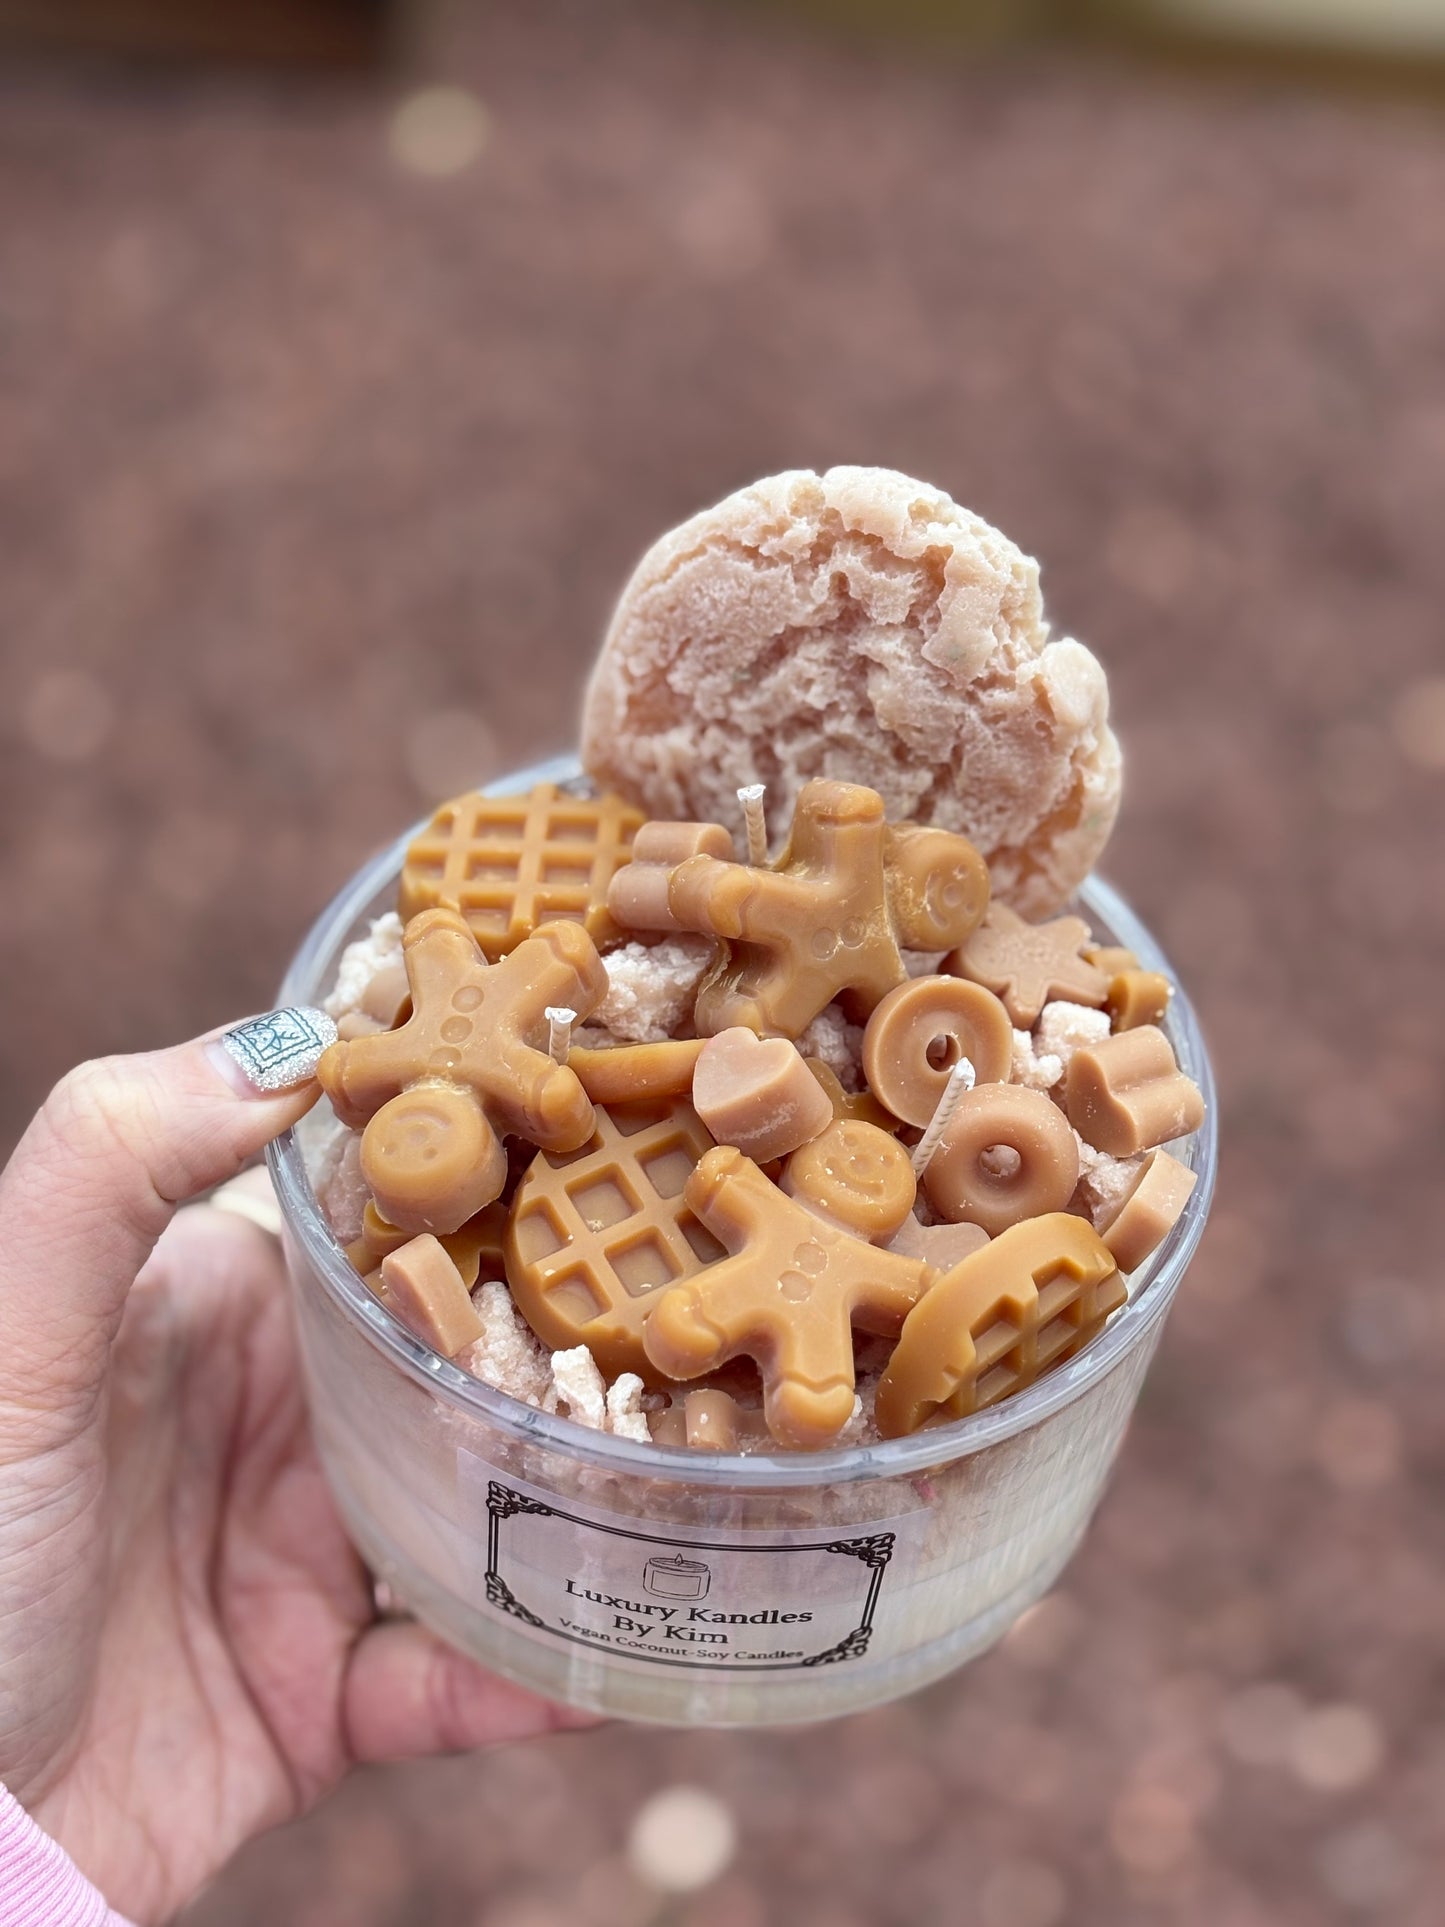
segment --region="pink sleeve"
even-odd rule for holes
[[[5,1789],[0,1786],[0,1921],[7,1927],[132,1927],[123,1917],[109,1909],[100,1893],[83,1877],[55,1841],[45,1834]]]

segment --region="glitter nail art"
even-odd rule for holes
[[[314,1077],[321,1054],[338,1039],[336,1024],[325,1012],[312,1007],[289,1007],[250,1020],[224,1033],[219,1041],[257,1090],[271,1092],[289,1088]]]

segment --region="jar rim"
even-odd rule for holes
[[[294,1128],[268,1145],[266,1157],[286,1231],[337,1308],[393,1366],[459,1411],[506,1433],[520,1444],[544,1447],[601,1471],[704,1486],[757,1490],[842,1484],[920,1473],[970,1456],[1042,1424],[1101,1380],[1153,1332],[1166,1313],[1200,1241],[1214,1192],[1218,1159],[1217,1100],[1212,1068],[1197,1016],[1160,946],[1115,889],[1095,876],[1082,884],[1075,901],[1092,923],[1139,957],[1141,967],[1167,975],[1177,988],[1163,1022],[1181,1066],[1202,1088],[1205,1122],[1181,1150],[1198,1179],[1182,1213],[1158,1249],[1131,1277],[1130,1299],[1078,1356],[994,1407],[895,1439],[812,1451],[747,1454],[705,1453],[618,1438],[539,1410],[481,1381],[424,1345],[383,1306],[351,1265],[316,1201]],[[419,826],[414,826],[354,874],[316,919],[288,968],[279,996],[280,1004],[318,1004],[332,985],[341,950],[365,930]],[[505,776],[486,786],[485,794],[506,795],[544,781],[575,785],[585,781],[576,756],[560,756]]]

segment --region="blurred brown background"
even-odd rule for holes
[[[6,989],[0,1093],[7,1144],[53,1077],[81,1054],[160,1043],[265,1004],[304,925],[359,859],[441,793],[568,741],[585,665],[631,561],[661,528],[763,471],[842,460],[892,463],[944,485],[1040,555],[1055,621],[1091,641],[1111,669],[1131,788],[1107,868],[1161,930],[1203,1008],[1223,1074],[1226,1169],[1215,1226],[1174,1319],[1111,1496],[1063,1585],[990,1657],[913,1701],[829,1729],[776,1737],[609,1730],[554,1745],[359,1777],[309,1822],[255,1844],[187,1917],[188,1927],[284,1920],[294,1927],[1033,1927],[1438,1925],[1445,1865],[1445,1330],[1438,1251],[1445,847],[1445,123],[1429,94],[1149,61],[1098,44],[949,46],[837,29],[812,11],[675,0],[537,0],[436,11],[400,66],[360,43],[314,70],[10,61],[0,75],[0,773]]]

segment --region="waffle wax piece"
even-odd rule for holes
[[[321,1059],[317,1074],[341,1122],[364,1129],[361,1170],[383,1219],[411,1233],[454,1231],[502,1193],[508,1170],[500,1134],[511,1131],[548,1150],[570,1151],[586,1142],[592,1130],[592,1106],[575,1074],[538,1047],[548,1035],[547,1007],[566,1005],[584,1016],[602,1001],[608,982],[592,940],[578,922],[552,923],[489,966],[463,917],[455,910],[430,910],[410,920],[404,933],[404,954],[413,1003],[412,1015],[399,1029],[334,1044]]]
[[[1132,1272],[1153,1252],[1176,1223],[1197,1182],[1195,1173],[1162,1149],[1156,1149],[1144,1163],[1134,1185],[1097,1228],[1121,1271]]]
[[[406,850],[397,906],[404,922],[431,908],[451,908],[464,916],[485,956],[493,963],[513,950],[541,925],[561,919],[578,920],[601,948],[618,941],[619,933],[607,910],[608,888],[616,871],[630,860],[633,837],[644,821],[643,813],[610,793],[591,799],[570,795],[547,782],[522,795],[495,798],[471,792],[443,804]]]
[[[792,1042],[782,1038],[762,1038],[744,1027],[732,1027],[708,1039],[698,1058],[691,1091],[694,1108],[716,1142],[732,1145],[762,1165],[785,1156],[816,1137],[833,1123],[834,1107]]]
[[[994,1084],[964,1092],[921,1179],[928,1201],[944,1218],[974,1222],[995,1237],[1026,1219],[1063,1210],[1073,1195],[1079,1176],[1079,1152],[1068,1122],[1049,1096],[1018,1086]]]
[[[1044,924],[1029,924],[1005,904],[992,903],[978,928],[947,962],[949,971],[983,985],[1000,997],[1013,1023],[1023,1029],[1032,1028],[1047,1001],[1056,998],[1099,1008],[1104,1002],[1109,982],[1103,971],[1080,954],[1090,938],[1089,928],[1080,917],[1061,917]]]
[[[762,1372],[767,1426],[778,1443],[794,1448],[823,1447],[838,1435],[852,1414],[854,1402],[853,1327],[886,1337],[894,1334],[935,1275],[924,1262],[880,1249],[777,1189],[754,1163],[731,1146],[709,1151],[687,1182],[686,1202],[730,1254],[659,1296],[643,1328],[644,1346],[655,1368],[666,1377],[688,1381],[708,1374],[733,1357],[751,1356]],[[837,1188],[823,1200],[824,1208],[838,1208]]]
[[[660,1292],[722,1255],[722,1247],[698,1220],[685,1198],[686,1183],[713,1142],[688,1103],[680,1098],[655,1103],[596,1108],[593,1139],[571,1156],[539,1155],[530,1165],[513,1200],[506,1238],[506,1271],[516,1304],[537,1336],[553,1351],[585,1345],[609,1378],[630,1371],[656,1381],[642,1344],[642,1327]]]
[[[870,1016],[863,1040],[863,1067],[870,1090],[887,1108],[906,1123],[922,1129],[929,1124],[944,1093],[952,1067],[965,1057],[973,1066],[977,1083],[985,1084],[1008,1079],[1013,1056],[1013,1027],[1001,1000],[981,986],[955,976],[936,975],[912,980],[890,991]]]
[[[875,1417],[884,1438],[908,1435],[937,1415],[963,1418],[1033,1384],[1046,1370],[1072,1356],[1094,1336],[1127,1295],[1111,1252],[1085,1220],[1062,1211],[1035,1218],[1009,1229],[934,1283],[910,1314],[876,1392]]]
[[[674,915],[669,900],[671,873],[682,863],[699,854],[730,862],[736,854],[732,835],[724,826],[714,823],[680,823],[656,821],[645,823],[637,830],[631,848],[631,860],[615,873],[609,886],[607,902],[613,921],[628,930],[676,932],[683,928]]]
[[[1204,1118],[1203,1100],[1197,1085],[1180,1071],[1170,1042],[1157,1026],[1144,1025],[1115,1034],[1097,1045],[1074,1052],[1065,1076],[1064,1097],[1069,1120],[1088,1143],[1112,1156],[1125,1158],[1196,1130]]]
[[[796,1037],[835,998],[866,1016],[907,975],[902,949],[947,950],[963,944],[983,914],[988,894],[987,872],[975,849],[959,836],[917,825],[888,825],[879,794],[856,784],[819,780],[806,785],[797,801],[789,843],[775,863],[762,868],[704,855],[692,856],[671,872],[668,901],[678,926],[718,939],[722,955],[703,981],[696,1004],[696,1028],[705,1036],[739,1024],[760,1034]]]

